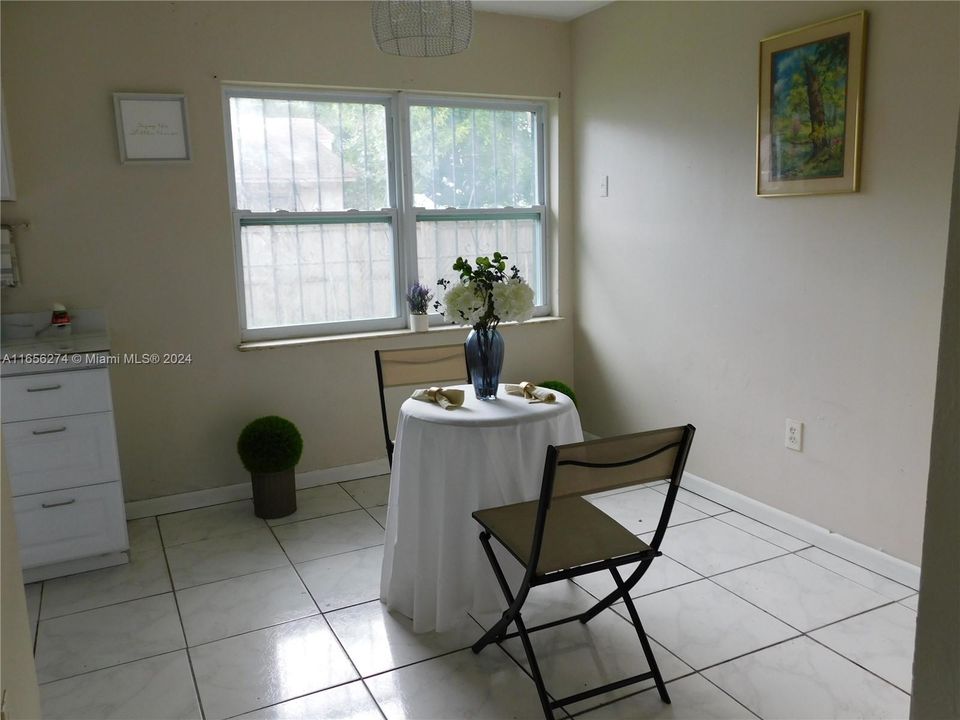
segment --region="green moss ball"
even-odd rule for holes
[[[277,416],[266,416],[257,419],[248,424],[240,434],[237,445],[238,453],[245,468],[252,473],[266,473],[279,472],[294,467],[301,457],[303,446],[302,438],[296,426],[288,420]]]

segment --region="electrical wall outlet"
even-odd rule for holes
[[[785,442],[785,447],[792,450],[798,451],[802,451],[803,431],[803,422],[789,419],[786,419]]]

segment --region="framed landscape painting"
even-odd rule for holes
[[[858,191],[861,133],[863,113],[864,67],[866,39],[866,12],[862,11],[763,39],[760,46],[760,81],[758,115],[757,194],[761,196],[802,195]]]

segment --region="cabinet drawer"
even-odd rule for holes
[[[15,496],[120,480],[120,473],[112,412],[99,413],[3,424],[3,438],[6,461],[12,492]]]
[[[2,422],[10,422],[106,411],[112,410],[108,369],[92,369],[4,378],[2,382]]]
[[[113,482],[103,484],[13,498],[13,505],[23,567],[27,568],[84,557],[126,550],[128,546],[121,483]]]

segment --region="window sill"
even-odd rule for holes
[[[382,331],[324,336],[319,336],[261,341],[242,342],[236,346],[239,351],[244,352],[338,342],[425,335],[429,334],[468,330],[467,326],[447,325],[434,326],[426,333],[416,333],[409,329]],[[522,325],[534,325],[549,324],[566,320],[561,316],[535,317]],[[514,327],[519,323],[500,323],[505,327]]]

